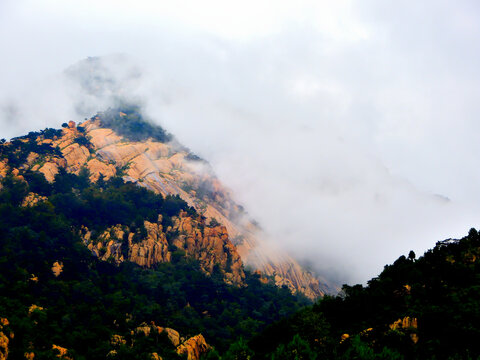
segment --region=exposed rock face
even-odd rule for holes
[[[225,279],[231,283],[238,283],[244,274],[239,270],[242,262],[270,277],[280,286],[285,285],[294,292],[299,291],[313,299],[335,289],[324,280],[320,281],[312,274],[304,269],[291,257],[283,251],[267,244],[260,229],[247,218],[242,208],[233,201],[233,196],[215,177],[208,164],[191,156],[183,147],[174,141],[168,144],[150,140],[139,142],[127,141],[110,129],[101,127],[100,119],[96,118],[78,125],[72,124],[62,130],[62,136],[54,139],[37,139],[38,143],[48,143],[60,149],[62,156],[47,156],[42,158],[33,153],[29,157],[26,167],[43,173],[48,181],[53,181],[60,168],[78,174],[83,166],[90,170],[90,180],[97,181],[101,175],[106,180],[121,172],[126,181],[131,181],[163,195],[178,195],[209,220],[213,218],[223,226],[206,228],[203,234],[195,219],[179,218],[172,229],[162,229],[156,224],[145,223],[149,236],[137,244],[131,242],[133,235],[128,234],[128,259],[144,266],[150,266],[157,262],[170,261],[171,254],[164,236],[170,231],[178,231],[179,235],[173,245],[199,260],[204,270],[210,274],[216,262],[233,269],[226,272]],[[89,244],[90,249],[102,258],[120,262],[125,260],[118,241],[112,239],[108,242],[101,240],[94,244]],[[0,163],[0,171],[8,165]]]
[[[147,337],[153,334],[159,334],[166,333],[172,345],[176,347],[176,352],[180,355],[186,355],[188,360],[199,360],[202,355],[208,352],[212,348],[206,342],[206,341],[202,334],[194,336],[184,341],[180,336],[179,332],[173,329],[156,326],[153,321],[150,325],[143,323],[134,330],[131,334],[142,334]],[[114,335],[112,338],[111,344],[115,347],[122,344],[127,344],[124,338],[118,335]],[[157,353],[152,353],[152,358],[155,359],[160,358]]]
[[[140,143],[130,142],[122,142],[120,137],[113,131],[109,129],[102,129],[98,120],[84,123],[91,142],[97,151],[97,157],[104,161],[114,162],[121,167],[128,167],[125,179],[137,182],[141,185],[164,195],[178,195],[188,203],[193,206],[207,218],[214,218],[219,222],[224,225],[244,263],[259,270],[263,273],[274,278],[277,285],[286,285],[293,291],[300,291],[308,297],[313,299],[329,291],[334,291],[334,287],[329,287],[324,279],[322,283],[310,273],[306,271],[292,258],[287,254],[279,250],[274,251],[270,248],[266,251],[261,251],[262,235],[260,229],[247,219],[241,207],[234,202],[232,194],[215,178],[208,164],[201,161],[190,161],[186,152],[178,149],[178,144],[165,144],[153,141],[148,141]]]
[[[183,355],[187,354],[187,360],[199,360],[202,354],[207,353],[211,348],[206,342],[203,335],[199,334],[186,340],[185,342],[177,347],[177,352],[179,355]]]
[[[219,265],[223,272],[226,283],[239,285],[243,282],[244,276],[241,259],[237,252],[235,247],[229,240],[225,226],[208,227],[199,220],[193,219],[183,212],[177,217],[173,217],[173,226],[163,229],[161,215],[156,223],[144,222],[147,233],[147,237],[136,243],[133,240],[135,234],[129,231],[128,227],[119,225],[107,230],[96,239],[92,239],[88,229],[84,229],[82,234],[89,249],[103,260],[112,260],[118,263],[125,261],[124,253],[128,253],[127,259],[141,266],[150,267],[157,263],[167,262],[171,261],[172,253],[177,249],[184,251],[186,256],[193,258],[199,261],[201,267],[208,275],[213,272],[215,265]],[[125,246],[129,247],[126,252],[121,249]],[[167,237],[171,239],[169,244]]]
[[[402,319],[399,319],[393,323],[389,326],[391,330],[400,331],[400,332],[409,334],[411,339],[413,343],[417,343],[419,339],[418,335],[416,331],[418,327],[418,322],[417,318],[407,316]]]
[[[126,341],[123,336],[116,334],[112,335],[112,336],[110,340],[110,344],[114,347],[118,347],[126,344]]]
[[[90,172],[90,180],[97,181],[101,174],[106,180],[116,175],[117,169],[113,164],[100,160],[90,153],[90,149],[86,146],[75,142],[75,140],[84,136],[87,142],[90,135],[80,135],[76,126],[70,127],[63,129],[63,136],[54,140],[50,140],[53,147],[58,147],[62,153],[62,157],[48,156],[41,162],[41,166],[33,161],[31,168],[33,171],[37,170],[41,172],[49,182],[53,182],[55,176],[58,172],[60,168],[65,168],[68,172],[72,172],[78,174],[82,167],[86,167]],[[30,153],[36,160],[38,154]],[[107,133],[112,130],[104,129],[98,130],[107,130]],[[43,144],[46,140],[39,142]]]
[[[169,262],[171,259],[171,253],[168,248],[169,245],[166,238],[166,234],[163,230],[163,227],[160,222],[156,223],[151,223],[145,220],[144,225],[147,230],[147,238],[138,243],[133,243],[131,234],[129,237],[129,260],[134,262],[142,266],[150,267],[155,264],[161,262]]]
[[[0,161],[0,178],[1,178],[5,177],[8,171],[8,168],[7,161]]]
[[[173,346],[177,347],[180,343],[180,336],[179,332],[173,329],[156,326],[154,322],[153,322],[149,325],[143,323],[135,329],[135,334],[139,334],[141,333],[146,336],[150,336],[151,332],[160,334],[164,332],[166,333],[169,339]]]
[[[61,359],[72,360],[72,358],[68,356],[67,357],[68,351],[66,348],[53,344],[51,349],[57,352],[57,357]]]
[[[180,343],[180,334],[176,330],[169,328],[159,328],[164,330],[165,331],[169,339],[174,346],[178,346]],[[163,331],[159,331],[160,334]]]
[[[340,343],[342,343],[351,337],[350,336],[350,335],[346,333],[345,333],[341,335]]]
[[[42,173],[49,182],[53,182],[55,176],[58,172],[58,166],[56,163],[52,162],[46,162],[38,171]]]
[[[47,199],[46,197],[38,195],[38,194],[31,192],[23,199],[22,206],[25,207],[32,207],[38,204],[38,203],[46,201]]]
[[[2,332],[0,332],[0,360],[3,360],[8,358],[8,352],[9,340],[7,336]]]
[[[38,311],[43,311],[44,309],[44,308],[39,306],[35,304],[32,304],[29,308],[28,313],[30,316],[33,312]]]
[[[89,170],[91,175],[91,179],[96,182],[100,176],[101,175],[105,176],[103,177],[107,179],[108,179],[116,175],[116,170],[115,166],[111,164],[107,164],[98,160],[99,159],[91,159],[91,160],[87,162],[86,166]]]
[[[8,319],[4,318],[0,318],[0,360],[5,360],[8,358],[9,348],[9,337],[7,336],[8,332],[4,328],[9,325],[9,323]],[[11,332],[9,336],[12,336]]]
[[[405,317],[403,319],[399,319],[390,325],[390,329],[394,330],[401,329],[417,328],[418,327],[418,323],[417,318]]]
[[[55,261],[52,266],[51,270],[55,277],[58,277],[63,271],[63,263],[58,261]]]
[[[81,168],[88,160],[90,154],[87,148],[76,143],[74,143],[62,149],[62,153],[64,157],[67,162],[67,170],[74,173],[78,172]]]
[[[24,354],[24,358],[27,360],[34,360],[35,356],[35,353],[33,352],[25,352]]]

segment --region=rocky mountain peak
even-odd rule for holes
[[[99,257],[117,262],[129,260],[143,266],[151,266],[158,262],[170,261],[175,248],[200,261],[203,270],[209,274],[217,263],[224,269],[225,282],[240,285],[243,275],[242,264],[257,270],[274,281],[279,286],[286,286],[293,292],[300,292],[312,299],[334,290],[325,280],[321,281],[311,273],[302,268],[297,261],[281,250],[268,248],[263,241],[262,231],[247,215],[242,207],[234,201],[234,196],[216,177],[208,163],[195,155],[159,126],[153,125],[143,118],[138,107],[125,106],[99,113],[90,119],[78,124],[72,121],[63,124],[63,130],[48,129],[36,135],[32,133],[25,137],[14,140],[17,146],[31,147],[26,157],[15,164],[1,164],[0,171],[9,166],[41,172],[50,183],[59,171],[79,174],[83,169],[87,169],[91,181],[107,180],[115,176],[121,176],[125,181],[132,182],[160,194],[178,196],[196,209],[204,220],[194,219],[183,214],[176,218],[173,226],[164,229],[160,223],[143,222],[147,233],[141,241],[133,242],[128,228],[115,227],[94,239],[88,238],[88,228],[84,233],[86,245]],[[124,236],[129,243],[119,242]],[[175,238],[170,244],[166,239],[171,237]],[[118,235],[109,238],[110,232]]]

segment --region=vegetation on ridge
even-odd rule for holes
[[[103,112],[99,112],[94,118],[97,117],[100,119],[102,126],[112,128],[118,134],[131,141],[139,141],[146,140],[150,138],[160,142],[167,142],[172,140],[172,136],[168,133],[160,126],[151,124],[150,122],[144,119],[138,106],[128,105],[124,105],[116,108],[111,108]]]
[[[61,160],[62,152],[45,140],[59,138],[61,130],[48,129],[0,143],[0,354],[6,334],[16,334],[9,339],[9,358],[22,358],[34,352],[36,360],[58,358],[53,345],[69,349],[68,357],[79,359],[115,358],[120,359],[151,359],[154,352],[166,359],[179,358],[166,336],[143,336],[137,329],[154,324],[178,329],[184,337],[202,333],[215,348],[206,355],[206,359],[406,359],[479,359],[480,346],[476,340],[480,334],[480,236],[474,228],[464,239],[442,241],[418,259],[413,252],[401,257],[366,285],[345,286],[338,296],[327,296],[308,308],[306,299],[291,295],[287,288],[279,289],[257,275],[246,272],[245,287],[226,286],[220,265],[208,276],[203,272],[199,262],[185,256],[186,252],[173,245],[172,238],[167,236],[168,249],[172,254],[170,263],[159,263],[149,270],[128,262],[115,264],[111,257],[101,262],[89,251],[79,233],[87,226],[94,240],[118,224],[134,233],[133,242],[144,240],[146,231],[144,221],[157,222],[161,215],[162,227],[169,227],[181,212],[200,219],[196,211],[177,196],[164,197],[115,176],[107,181],[102,176],[93,184],[87,169],[82,168],[77,175],[66,172],[61,164],[52,183],[47,182],[41,173],[25,169],[37,168],[47,161]],[[115,126],[139,141],[151,137],[147,127],[127,127],[144,121],[129,116],[138,110],[110,110]],[[87,146],[92,151],[83,127],[78,127],[73,141]],[[198,192],[200,196],[209,198],[213,193],[207,188]]]
[[[28,155],[33,152],[41,156],[45,155],[58,156],[62,155],[59,149],[47,143],[40,144],[35,141],[35,138],[42,133],[32,132],[25,136],[12,139],[11,142],[4,142],[0,147],[0,159],[6,159],[11,167],[19,167],[26,162]],[[47,129],[43,132],[45,136],[50,136],[50,132],[48,134]]]
[[[152,123],[144,117],[139,106],[122,103],[117,106],[96,114],[91,120],[99,119],[103,127],[111,128],[118,134],[130,141],[144,141],[150,139],[165,143],[172,141],[174,137],[160,126]],[[175,144],[179,149],[187,152],[186,159],[190,161],[205,161],[185,147],[179,144]]]
[[[143,323],[152,323],[177,329],[184,337],[203,333],[208,342],[223,352],[229,344],[240,336],[249,338],[270,323],[297,310],[307,300],[291,295],[288,290],[262,283],[257,275],[247,273],[245,288],[225,285],[221,272],[216,270],[211,276],[204,275],[196,261],[180,255],[172,257],[172,263],[162,263],[149,270],[126,261],[118,266],[98,260],[86,247],[78,235],[78,227],[87,224],[98,232],[119,221],[135,224],[137,214],[146,219],[162,214],[166,226],[179,211],[196,212],[178,197],[163,197],[118,178],[90,183],[87,170],[75,175],[60,171],[51,185],[39,173],[22,171],[16,178],[9,174],[1,181],[0,202],[0,318],[8,318],[10,330],[15,334],[9,345],[10,359],[23,358],[24,353],[35,352],[35,359],[50,359],[56,356],[52,343],[69,349],[69,356],[78,359],[104,359],[109,352],[112,359],[146,359],[155,351],[166,360],[179,357],[163,338],[141,336],[133,331]],[[24,203],[25,196],[32,192],[46,198],[30,206]],[[113,335],[120,335],[127,343],[114,347],[111,343]],[[53,270],[59,261],[62,272],[57,276]]]
[[[335,297],[327,296],[314,305],[303,310],[291,317],[269,327],[248,344],[255,354],[251,359],[436,359],[480,359],[480,345],[478,341],[480,333],[480,234],[472,228],[467,237],[460,240],[449,240],[438,242],[436,246],[417,259],[412,251],[407,257],[402,256],[391,265],[386,266],[379,276],[369,281],[367,286],[358,285],[352,286],[344,285],[342,293]],[[294,350],[296,355],[284,355]],[[280,358],[278,353],[285,353]]]

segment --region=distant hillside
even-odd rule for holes
[[[249,343],[255,354],[254,359],[442,359],[480,359],[480,345],[478,341],[480,334],[480,234],[472,228],[467,237],[460,240],[447,240],[438,242],[436,246],[419,258],[412,252],[407,257],[402,256],[391,265],[387,266],[379,276],[369,281],[367,285],[344,286],[341,294],[336,297],[325,297],[312,307],[303,310],[289,319],[283,320],[269,328]]]

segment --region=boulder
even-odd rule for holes
[[[190,338],[183,343],[177,347],[177,354],[182,355],[187,355],[187,360],[199,360],[202,355],[208,352],[211,348],[206,342],[202,334],[200,334]]]

